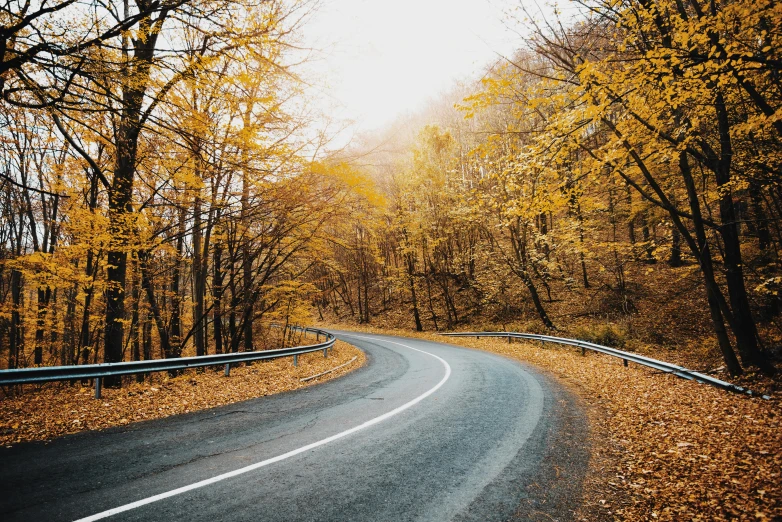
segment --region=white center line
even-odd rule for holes
[[[386,420],[415,405],[438,390],[449,378],[451,374],[451,368],[445,360],[431,353],[401,343],[380,338],[351,335],[353,337],[395,344],[433,357],[441,362],[445,369],[445,375],[434,387],[410,401],[380,416],[374,418],[359,425],[339,433],[272,458],[207,479],[133,502],[83,518],[77,520],[74,522],[86,522],[99,520],[152,503],[247,473],[327,444],[362,430]]]

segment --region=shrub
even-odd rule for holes
[[[614,348],[624,348],[626,344],[626,334],[622,330],[611,324],[604,324],[596,327],[581,327],[573,331],[573,336],[577,339]]]

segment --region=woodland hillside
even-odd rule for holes
[[[580,338],[636,349],[667,348],[702,369],[721,367],[734,376],[751,367],[771,375],[780,340],[780,177],[779,70],[771,62],[779,51],[778,4],[620,3],[583,3],[589,14],[569,28],[545,26],[512,58],[498,63],[457,107],[462,118],[447,117],[421,129],[407,156],[384,166],[380,175],[386,202],[384,210],[357,220],[347,249],[314,281],[324,293],[318,304],[321,317],[436,330],[479,327],[533,331],[558,329]]]
[[[68,1],[49,5],[11,2],[2,7],[2,101],[0,105],[0,365],[8,368],[201,355],[276,346],[269,336],[269,323],[343,322],[421,330],[492,329],[557,332],[635,350],[666,351],[660,357],[738,376],[746,372],[773,375],[782,351],[782,4],[774,1],[586,0],[576,2],[580,15],[565,22],[534,25],[516,52],[405,123],[343,150],[328,152],[329,136],[310,105],[297,66],[306,56],[296,42],[312,5],[284,0],[249,3],[237,0],[137,2],[131,5],[89,4],[97,23]],[[68,29],[66,20],[85,18]]]

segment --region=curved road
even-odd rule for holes
[[[577,506],[588,457],[586,421],[577,401],[552,380],[513,361],[489,353],[414,339],[337,332],[338,337],[365,350],[369,364],[347,376],[302,390],[193,413],[102,431],[65,437],[48,444],[31,443],[0,450],[0,512],[1,520],[129,520],[252,521],[568,520]]]

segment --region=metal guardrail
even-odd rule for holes
[[[727,391],[761,397],[766,400],[771,398],[766,395],[761,395],[740,386],[670,363],[609,347],[575,339],[561,338],[544,335],[512,332],[457,332],[453,333],[441,333],[445,336],[486,337],[507,337],[509,342],[514,338],[547,342],[579,347],[584,355],[587,349],[622,359],[625,367],[629,361],[686,379],[710,385]]]
[[[225,366],[225,376],[230,375],[231,364],[293,356],[294,365],[298,365],[298,355],[320,351],[324,351],[324,357],[328,356],[328,350],[333,347],[336,338],[330,333],[315,328],[289,327],[295,331],[315,334],[318,342],[323,335],[325,341],[317,344],[262,351],[232,353],[190,357],[72,366],[41,367],[5,370],[0,370],[0,386],[83,379],[95,379],[95,398],[101,398],[102,378],[112,376],[142,374],[209,366]]]

